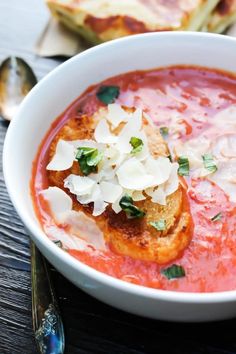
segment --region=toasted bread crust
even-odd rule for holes
[[[107,242],[115,252],[137,259],[152,261],[161,264],[169,262],[177,258],[188,245],[191,239],[191,217],[187,205],[184,201],[184,191],[180,184],[177,191],[167,197],[167,205],[163,206],[152,202],[149,197],[134,204],[146,212],[146,216],[141,219],[128,219],[126,215],[123,211],[117,214],[108,206],[105,212],[101,215],[97,217],[92,216],[93,204],[82,205],[76,200],[75,196],[71,195],[68,190],[64,188],[64,179],[71,174],[81,174],[78,162],[74,162],[73,167],[65,171],[48,171],[49,185],[61,188],[72,197],[74,210],[81,210],[96,220],[97,223],[103,232]],[[53,140],[50,149],[49,157],[51,159],[55,152],[56,146],[59,139],[68,140],[85,139],[92,138],[96,122],[93,117],[83,115],[79,118],[74,118],[68,121]],[[159,156],[168,156],[168,148],[157,128],[146,125],[144,129],[148,138],[150,152],[155,158]],[[166,231],[158,231],[149,223],[161,219],[165,219],[166,223]]]

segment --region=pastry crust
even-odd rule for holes
[[[222,33],[230,26],[234,23],[236,22],[236,0],[221,0],[218,5],[212,13],[208,20],[203,29],[206,31],[218,33]]]
[[[117,214],[113,211],[111,207],[107,207],[106,211],[101,215],[97,217],[92,216],[93,204],[85,205],[81,205],[71,193],[64,186],[64,179],[71,174],[81,174],[78,162],[74,162],[73,167],[65,171],[48,171],[49,185],[61,188],[73,198],[73,209],[77,211],[81,210],[94,219],[104,234],[106,241],[115,252],[137,259],[149,261],[153,261],[159,264],[168,263],[179,257],[191,241],[192,233],[192,223],[190,214],[185,196],[185,192],[180,183],[178,189],[172,194],[167,197],[167,205],[164,206],[151,201],[150,197],[135,203],[137,207],[146,212],[145,218],[137,219],[128,219],[124,211]],[[81,117],[72,119],[62,128],[54,139],[51,145],[49,155],[50,160],[53,156],[59,139],[67,140],[88,139],[93,137],[94,129],[97,124],[96,117],[100,117],[97,114],[93,117],[82,115]],[[169,153],[167,145],[160,134],[159,129],[148,125],[144,128],[148,139],[150,152],[156,158],[159,156],[168,156]],[[157,231],[150,223],[164,218],[166,222],[166,227],[165,231]]]
[[[168,30],[199,30],[211,12],[220,0],[46,0],[48,6],[54,16],[67,26],[81,35],[90,42],[95,44],[121,37],[134,34],[148,32]]]

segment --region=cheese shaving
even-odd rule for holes
[[[56,148],[56,152],[49,164],[47,166],[47,170],[60,171],[66,170],[70,168],[72,166],[75,156],[74,150],[73,146],[69,143],[63,140],[59,140],[59,141]]]
[[[95,119],[98,123],[94,132],[94,139],[86,140],[78,140],[66,142],[59,141],[53,160],[58,161],[63,154],[61,150],[63,146],[69,147],[74,160],[78,148],[93,148],[102,153],[102,159],[96,167],[96,173],[94,170],[87,176],[69,175],[64,182],[64,187],[68,189],[71,193],[75,195],[79,203],[84,204],[93,203],[93,216],[101,215],[109,204],[117,214],[121,211],[119,201],[125,194],[129,194],[136,201],[144,200],[148,196],[147,190],[154,203],[166,204],[166,196],[171,194],[177,189],[179,184],[177,171],[178,167],[178,163],[171,163],[167,157],[163,157],[153,158],[150,153],[148,144],[148,140],[144,128],[144,124],[148,124],[150,118],[143,114],[141,109],[130,109],[126,111],[119,104],[111,104],[106,108],[101,108],[95,115]],[[138,148],[134,148],[133,141],[137,141],[140,143]],[[73,163],[69,158],[66,165]]]
[[[71,242],[73,242],[73,248],[80,249],[81,247],[84,248],[89,245],[93,246],[95,249],[104,250],[106,249],[105,241],[102,232],[97,225],[94,220],[90,218],[80,211],[79,212],[72,210],[72,199],[61,189],[57,187],[50,187],[42,191],[41,193],[44,198],[48,203],[52,213],[54,219],[57,224],[62,224],[68,226],[69,230],[67,232],[63,230],[56,232],[58,240],[59,238],[63,244],[63,246],[66,245],[71,249]],[[82,244],[80,239],[81,239],[86,243]],[[69,232],[70,237],[67,236]]]

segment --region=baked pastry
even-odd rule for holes
[[[209,17],[204,27],[204,30],[210,32],[222,33],[231,25],[236,21],[236,0],[221,0],[212,13]]]
[[[88,41],[95,44],[125,36],[140,33],[167,30],[199,30],[219,1],[220,0],[174,0],[170,1],[162,0],[46,0],[48,6],[54,16],[69,28],[83,36]]]

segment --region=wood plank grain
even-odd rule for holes
[[[3,178],[2,169],[2,159],[0,159],[0,354],[32,354],[37,352],[36,349],[32,330],[31,309],[30,266],[29,239],[20,220],[15,212],[7,194]],[[47,20],[48,13],[43,1],[33,0],[24,0],[20,1],[16,0],[0,0],[0,61],[11,55],[19,56],[23,58],[31,65],[39,80],[60,63],[58,60],[50,59],[49,60],[37,57],[34,53],[34,48],[37,38]],[[2,152],[3,144],[7,126],[6,122],[0,121],[0,155]]]

